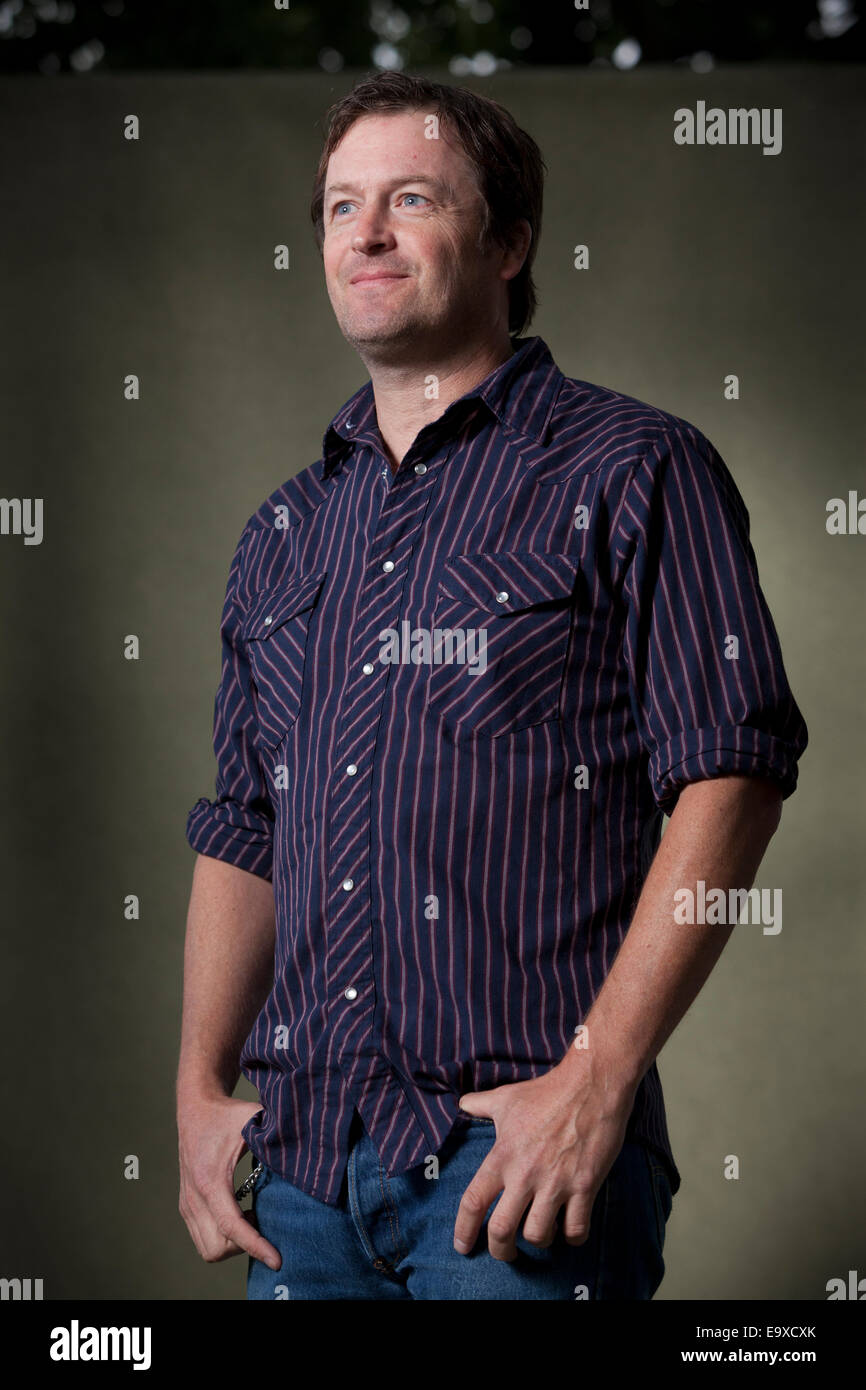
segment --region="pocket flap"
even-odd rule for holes
[[[267,639],[289,619],[314,606],[327,573],[321,571],[319,574],[292,581],[286,585],[264,590],[256,595],[244,621],[243,634],[244,640]]]
[[[502,616],[548,601],[560,601],[570,598],[574,590],[580,562],[578,556],[568,553],[513,551],[509,552],[476,552],[449,556],[444,560],[438,587],[441,593],[487,610],[493,615]]]

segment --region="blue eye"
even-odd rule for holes
[[[341,209],[346,208],[350,208],[353,206],[352,202],[347,200],[338,204],[335,204],[333,208],[333,215],[339,218],[341,215]],[[417,199],[423,202],[431,201],[424,195],[416,193],[408,193],[401,196],[402,200],[411,199]]]

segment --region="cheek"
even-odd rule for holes
[[[444,250],[444,254],[447,273],[451,279],[456,280],[471,272],[477,261],[477,254],[473,244],[455,231],[447,240]]]
[[[338,259],[333,253],[326,250],[323,256],[323,266],[326,282],[329,289],[336,288],[339,282],[338,271]]]
[[[340,262],[345,252],[345,237],[331,229],[326,235],[323,243],[322,252],[323,263],[326,273],[330,276],[336,274]]]
[[[453,283],[460,279],[463,272],[463,262],[461,258],[465,253],[463,246],[458,238],[446,237],[437,242],[435,249],[430,251],[428,259],[428,266],[440,282]]]

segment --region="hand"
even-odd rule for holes
[[[524,1239],[540,1248],[550,1245],[555,1235],[557,1212],[565,1204],[564,1234],[568,1244],[581,1245],[587,1240],[595,1197],[621,1149],[636,1088],[615,1083],[610,1076],[595,1075],[591,1064],[574,1054],[540,1078],[461,1096],[459,1102],[462,1111],[494,1119],[496,1141],[462,1196],[455,1223],[454,1249],[467,1255],[475,1244],[490,1204],[502,1193],[487,1225],[488,1248],[492,1257],[508,1262],[516,1257],[516,1235],[528,1206],[523,1229]]]
[[[245,1252],[277,1271],[282,1266],[281,1254],[257,1232],[235,1198],[234,1169],[247,1147],[240,1130],[254,1114],[261,1110],[261,1105],[224,1096],[179,1097],[178,1116],[180,1182],[179,1210],[203,1259],[209,1262],[217,1262]]]

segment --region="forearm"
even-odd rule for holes
[[[182,1031],[177,1083],[178,1100],[185,1094],[230,1096],[239,1077],[239,1051],[273,983],[275,916],[272,883],[220,860],[199,855],[195,865],[186,927]]]
[[[577,1079],[588,1063],[606,1089],[626,1095],[634,1093],[641,1079],[705,983],[735,925],[685,925],[674,921],[675,893],[682,888],[694,889],[701,878],[711,888],[750,888],[781,814],[781,796],[774,784],[764,779],[737,776],[712,779],[690,785],[682,792],[648,874],[626,937],[586,1019],[586,1052],[572,1046],[560,1066]]]

